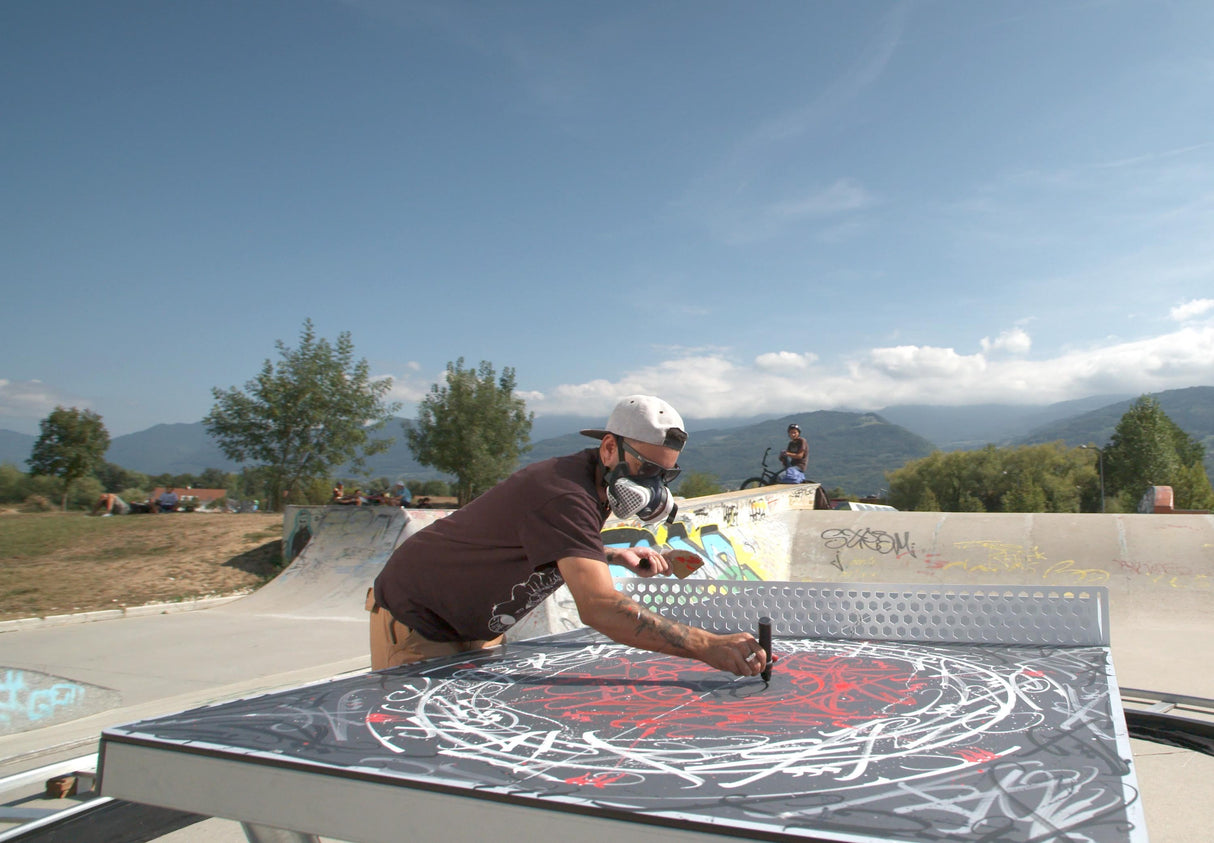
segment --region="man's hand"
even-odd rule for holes
[[[713,667],[742,676],[756,676],[762,673],[766,666],[766,653],[751,633],[736,633],[728,635],[714,635],[709,648],[699,655],[700,660]]]
[[[671,620],[648,610],[635,601],[616,591],[609,570],[599,561],[570,557],[557,561],[560,571],[577,605],[581,621],[619,643],[634,647],[698,660],[715,668],[741,676],[758,676],[766,666],[765,652],[751,633],[717,634]],[[654,548],[637,547],[625,549],[610,548],[610,561],[615,562],[615,554],[630,554],[629,560],[638,565],[641,558],[656,557],[651,562],[665,566],[665,562]]]
[[[647,546],[638,546],[626,548],[609,548],[607,551],[608,563],[622,565],[642,577],[650,577],[660,575],[669,575],[671,571],[670,564],[657,549]]]

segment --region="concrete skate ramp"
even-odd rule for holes
[[[305,620],[336,619],[365,621],[364,601],[366,592],[395,548],[409,536],[446,514],[450,510],[412,510],[382,506],[340,506],[312,507],[292,506],[284,513],[284,549],[302,548],[282,573],[252,595],[217,610]]]
[[[889,511],[843,511],[814,509],[814,491],[809,485],[771,487],[680,501],[679,523],[649,527],[633,522],[609,521],[604,530],[605,544],[618,547],[667,544],[697,551],[707,562],[694,579],[782,580],[868,584],[1016,585],[1108,588],[1113,649],[1123,685],[1214,697],[1214,659],[1205,641],[1214,628],[1214,515],[920,513]],[[581,627],[568,589],[560,589],[507,636],[515,640]],[[612,568],[617,578],[632,576],[624,568]]]
[[[1136,613],[1166,605],[1174,610],[1194,611],[1214,619],[1214,515],[1121,514],[990,514],[897,512],[789,511],[786,515],[791,536],[790,573],[794,580],[903,583],[945,583],[1041,586],[1108,587],[1114,618],[1131,619]]]
[[[814,509],[814,490],[809,486],[779,486],[683,501],[676,524],[651,526],[611,518],[603,530],[608,546],[665,545],[697,551],[707,563],[693,578],[825,582],[1108,587],[1114,628],[1128,629],[1147,619],[1173,616],[1195,619],[1214,627],[1214,515],[920,513],[888,511],[842,511]],[[285,548],[304,530],[311,538],[284,572],[256,593],[219,610],[296,619],[362,620],[365,593],[393,550],[410,535],[448,512],[444,510],[408,510],[386,507],[290,507],[284,521]],[[571,596],[563,589],[512,631],[514,640],[581,627]],[[632,576],[625,568],[612,568],[617,577]]]

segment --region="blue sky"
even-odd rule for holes
[[[1121,2],[437,2],[294,0],[187,3],[9,0],[0,12],[0,428],[30,433],[56,404],[96,409],[116,436],[164,422],[198,422],[213,405],[212,387],[243,386],[310,317],[326,339],[346,330],[377,376],[390,377],[406,416],[453,359],[515,368],[519,388],[535,414],[605,414],[620,394],[660,393],[690,418],[887,407],[894,404],[1035,403],[1214,384],[1214,4]]]

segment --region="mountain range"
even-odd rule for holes
[[[878,494],[885,486],[885,473],[937,450],[973,449],[989,444],[1012,447],[1060,440],[1070,446],[1107,443],[1117,423],[1137,396],[1104,396],[1028,408],[1009,405],[945,406],[901,405],[874,412],[814,411],[778,417],[687,420],[691,439],[680,461],[687,470],[714,474],[727,488],[737,488],[746,478],[759,475],[764,449],[770,447],[769,467],[779,468],[774,455],[786,445],[786,427],[794,421],[800,424],[810,443],[809,479],[858,495]],[[148,474],[197,474],[208,468],[237,472],[241,466],[226,458],[200,423],[160,424],[143,431],[114,437],[104,459],[128,469]],[[1206,471],[1214,477],[1214,387],[1194,387],[1154,394],[1167,416],[1206,447]],[[593,443],[575,431],[602,425],[601,417],[547,416],[534,420],[531,449],[523,458],[524,464],[587,447]],[[388,424],[383,435],[396,437],[391,449],[368,460],[371,477],[432,479],[441,475],[415,461],[400,427],[410,420],[397,420]],[[23,471],[36,437],[0,429],[0,463],[11,463]]]

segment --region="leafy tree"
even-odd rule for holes
[[[107,491],[96,477],[90,474],[81,478],[78,482],[72,484],[68,501],[69,508],[91,510],[103,492]]]
[[[233,476],[233,481],[227,488],[229,500],[250,503],[256,500],[260,504],[268,500],[268,481],[269,469],[262,466],[245,466],[239,474]]]
[[[1173,487],[1174,505],[1178,508],[1185,509],[1214,511],[1214,492],[1202,462],[1198,461],[1188,466],[1182,466],[1169,484]]]
[[[692,498],[718,494],[727,491],[716,476],[705,472],[690,472],[683,475],[678,485],[677,492],[681,497]]]
[[[260,373],[242,389],[212,389],[216,404],[203,422],[228,458],[239,462],[254,461],[265,471],[265,509],[277,509],[285,491],[294,498],[316,479],[329,477],[334,467],[350,462],[360,471],[365,457],[387,450],[393,439],[373,439],[370,434],[380,429],[400,405],[383,401],[391,381],[372,379],[366,359],[355,360],[349,332],[340,333],[335,345],[317,337],[310,318],[304,324],[297,349],[288,348],[281,340],[276,343],[281,359],[277,365],[266,359]]]
[[[887,473],[886,478],[889,483],[889,503],[897,509],[905,511],[942,511],[936,492],[930,484],[939,472],[946,455],[940,451],[933,451],[929,456],[916,460],[909,461],[897,470]]]
[[[1047,498],[1044,490],[1027,475],[1021,475],[1001,498],[1001,512],[1049,512]]]
[[[210,489],[226,489],[232,477],[231,473],[215,468],[206,468],[203,472],[195,477],[195,482],[188,484],[197,488]]]
[[[1082,499],[1099,500],[1093,491],[1098,481],[1090,453],[1081,449],[1069,449],[1061,442],[1000,450],[991,445],[977,451],[935,452],[927,457],[910,462],[887,476],[890,483],[890,503],[901,510],[983,512],[1079,512]]]
[[[149,499],[151,486],[132,486],[122,488],[116,493],[126,502],[131,503],[145,501]]]
[[[62,482],[62,508],[66,510],[72,486],[94,471],[102,462],[103,455],[109,447],[110,439],[100,415],[90,410],[56,407],[47,418],[40,421],[40,435],[36,441],[27,464],[33,474],[59,478]]]
[[[106,461],[97,468],[93,472],[105,491],[113,492],[125,488],[150,486],[148,477],[144,474],[126,469],[116,464]]]
[[[918,501],[915,509],[919,511],[940,511],[940,507],[939,503],[931,489],[927,488],[923,495]]]
[[[456,477],[458,503],[462,506],[510,474],[517,464],[520,456],[528,450],[533,414],[526,411],[525,402],[515,395],[515,369],[506,366],[495,383],[495,372],[490,362],[482,361],[478,370],[465,369],[462,356],[454,363],[448,363],[444,385],[434,384],[419,406],[417,424],[405,427],[409,446],[419,462]]]
[[[417,486],[410,482],[410,489],[416,497],[416,495],[438,497],[449,497],[451,492],[450,485],[447,481],[438,479],[425,480]]]
[[[333,485],[327,478],[317,478],[302,486],[297,497],[294,493],[288,498],[287,503],[302,505],[321,505],[330,501]]]
[[[10,463],[0,464],[0,503],[7,503],[18,502],[24,498],[23,492],[26,475],[16,466]]]
[[[1186,433],[1165,414],[1156,398],[1145,395],[1135,401],[1119,421],[1108,445],[1104,450],[1106,488],[1109,494],[1117,496],[1122,509],[1133,512],[1137,502],[1148,487],[1156,485],[1172,485],[1176,508],[1202,508],[1201,503],[1209,493],[1210,485],[1201,465],[1204,458],[1204,446]]]

